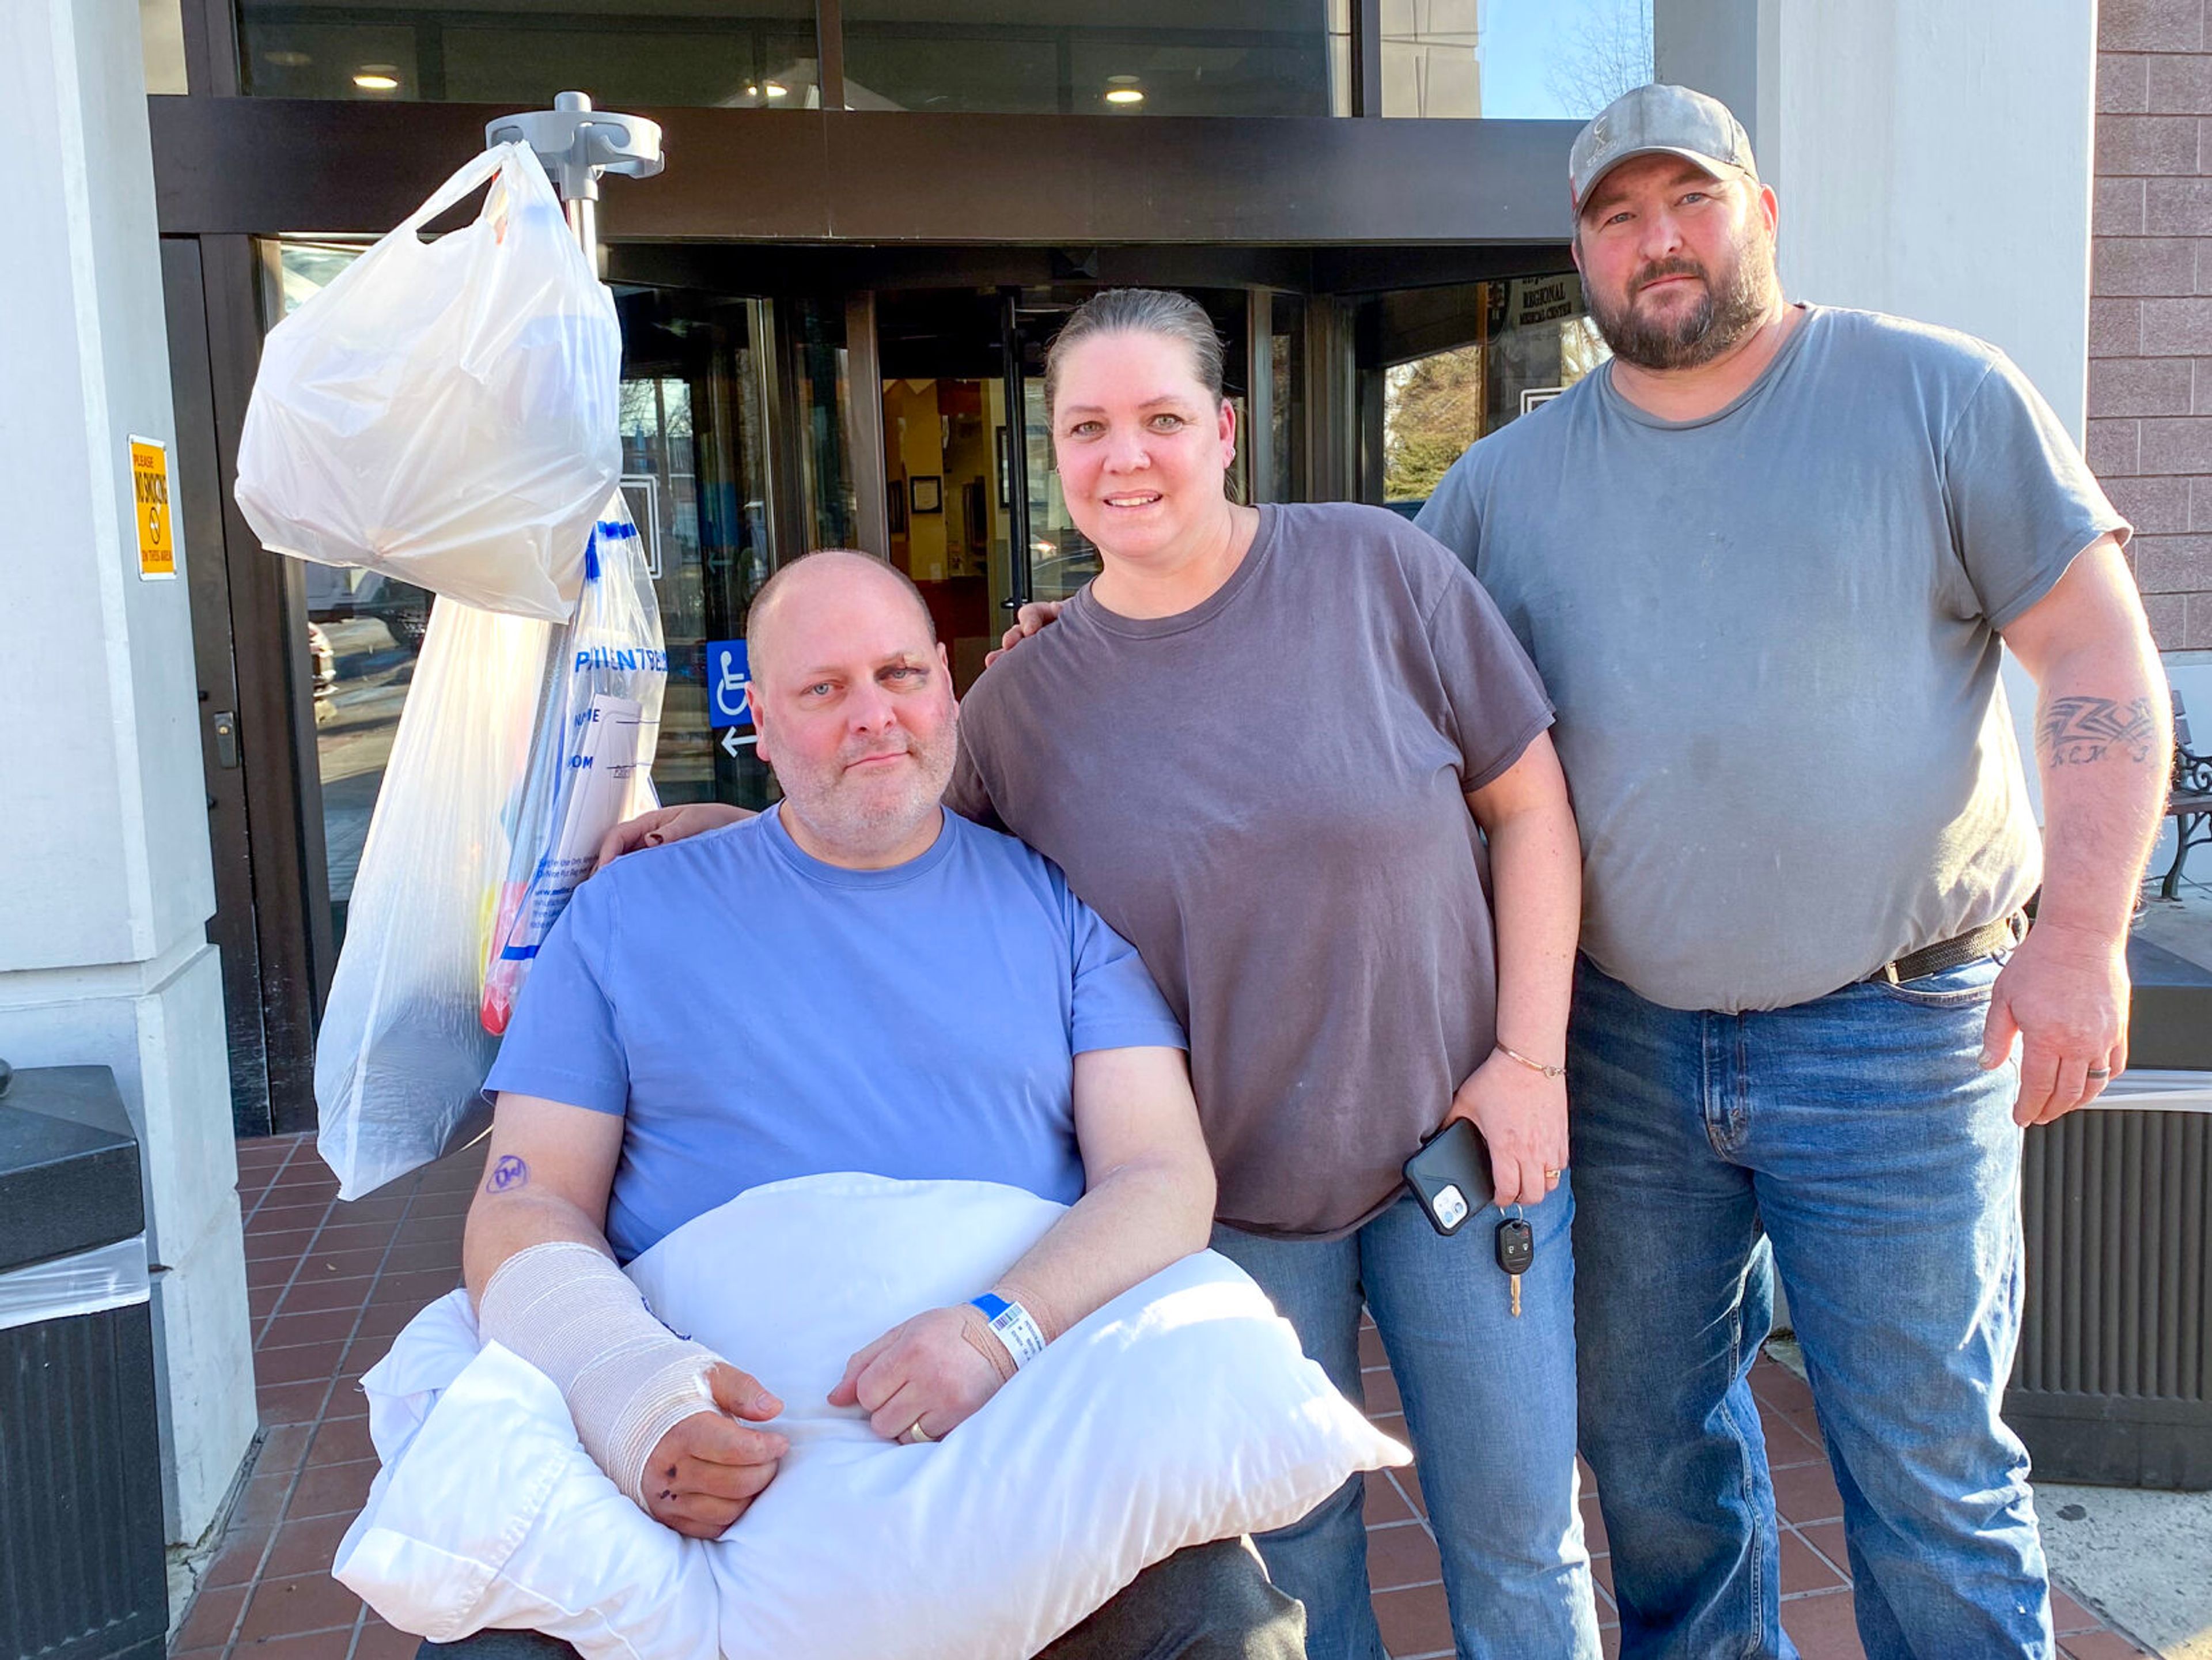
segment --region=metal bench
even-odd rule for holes
[[[2191,732],[2181,695],[2172,691],[2174,745],[2169,797],[2164,812],[2176,820],[2176,847],[2173,859],[2160,884],[2160,897],[2169,901],[2177,899],[2185,860],[2193,848],[2212,842],[2212,755],[2192,751]]]

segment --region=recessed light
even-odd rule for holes
[[[389,91],[397,89],[400,84],[397,66],[384,64],[363,65],[352,77],[353,84],[365,91]]]
[[[769,82],[764,87],[765,95],[771,100],[781,98],[788,96],[788,88],[778,83]]]
[[[307,67],[313,61],[309,54],[294,50],[271,51],[264,54],[264,61],[277,67],[289,69]]]
[[[1133,75],[1114,75],[1107,77],[1107,90],[1103,95],[1106,102],[1123,106],[1133,106],[1145,101],[1145,94],[1139,86],[1139,77]]]

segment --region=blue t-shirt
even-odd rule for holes
[[[605,1233],[625,1262],[676,1228],[754,1186],[811,1174],[854,1170],[901,1179],[990,1179],[1072,1204],[1085,1189],[1071,1104],[1073,1054],[1130,1046],[1184,1046],[1184,1036],[1133,950],[1070,891],[1059,869],[1021,842],[948,812],[936,842],[909,863],[876,872],[834,867],[802,852],[773,812],[724,830],[628,855],[581,886],[537,959],[486,1086],[627,1116]]]

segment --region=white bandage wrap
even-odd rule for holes
[[[652,1315],[637,1289],[607,1256],[580,1243],[556,1242],[528,1248],[507,1259],[485,1286],[478,1310],[478,1329],[545,1374],[563,1393],[581,1445],[626,1495],[644,1509],[647,1459],[660,1439],[686,1417],[714,1409],[705,1374],[720,1358],[702,1345],[677,1336]]]

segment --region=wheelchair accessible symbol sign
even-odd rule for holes
[[[750,680],[746,642],[741,639],[708,642],[705,643],[705,678],[709,695],[710,727],[722,729],[718,746],[734,760],[743,748],[757,742],[746,698]]]

